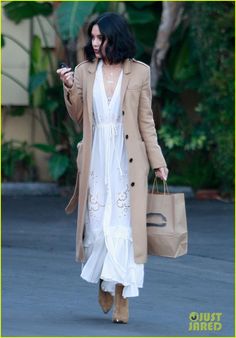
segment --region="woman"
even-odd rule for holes
[[[143,285],[144,267],[147,257],[146,213],[147,187],[147,178],[150,166],[155,170],[155,174],[163,180],[167,180],[168,170],[161,149],[158,144],[151,106],[150,73],[150,67],[134,59],[135,51],[135,43],[124,17],[114,13],[106,13],[101,15],[91,23],[88,29],[88,43],[84,49],[86,60],[78,65],[74,72],[67,68],[57,69],[63,83],[65,101],[68,112],[72,119],[78,123],[83,123],[83,140],[79,148],[77,162],[78,169],[77,184],[79,191],[78,202],[79,206],[76,239],[76,261],[83,261],[81,277],[89,282],[95,283],[99,282],[99,303],[106,314],[114,306],[112,319],[114,323],[127,323],[129,315],[128,298],[138,296],[139,290]]]

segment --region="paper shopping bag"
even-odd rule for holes
[[[163,180],[164,188],[164,194],[158,191],[154,192],[154,187],[157,178],[155,177],[153,185],[152,192],[148,193],[147,210],[147,230],[148,250],[148,254],[175,258],[187,254],[188,236],[184,193],[169,193],[167,183]]]

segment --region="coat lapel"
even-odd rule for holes
[[[98,61],[97,57],[92,63],[89,63],[88,71],[87,86],[87,103],[90,126],[92,126],[93,116],[92,118],[92,114],[93,92],[93,88],[95,77]]]
[[[98,61],[98,59],[95,59],[91,64],[90,62],[88,68],[87,89],[87,103],[90,125],[92,125],[92,119],[93,121],[92,112],[93,92],[93,88],[95,77]],[[131,59],[127,59],[124,61],[123,72],[123,77],[121,87],[121,106],[123,110],[123,104],[125,93],[126,90],[129,82],[130,77],[129,75],[131,72]]]
[[[123,76],[121,87],[121,105],[123,111],[123,105],[125,93],[129,82],[131,70],[131,60],[129,59],[127,59],[124,61]]]

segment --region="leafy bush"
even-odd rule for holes
[[[163,98],[162,115],[164,122],[159,131],[160,139],[167,151],[167,158],[174,176],[169,176],[171,182],[188,183],[196,189],[205,187],[212,188],[218,187],[223,192],[233,192],[234,178],[234,71],[234,4],[223,2],[212,3],[208,2],[198,3],[193,2],[186,4],[185,18],[171,38],[171,46],[165,62],[163,75],[158,87],[159,98]]]
[[[202,118],[203,123],[207,140],[212,156],[212,164],[220,181],[220,186],[223,191],[228,191],[233,190],[234,182],[234,77],[234,3],[230,2],[221,2],[213,3],[207,2],[205,3],[193,3],[189,4],[188,9],[191,19],[191,27],[190,34],[194,42],[196,53],[201,74],[201,85],[198,90],[201,95],[201,100],[196,109]]]
[[[36,174],[36,170],[33,155],[28,144],[26,142],[22,142],[14,140],[8,141],[2,141],[2,177],[3,181],[34,181]]]

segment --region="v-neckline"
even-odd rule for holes
[[[114,97],[118,87],[119,82],[123,72],[123,68],[122,68],[120,73],[114,90],[112,96],[110,100],[110,102],[108,102],[108,98],[106,93],[104,81],[103,71],[102,68],[103,62],[101,59],[100,69],[102,81],[102,85],[105,98],[105,100],[107,104],[108,107],[110,107],[112,102],[113,102]]]

